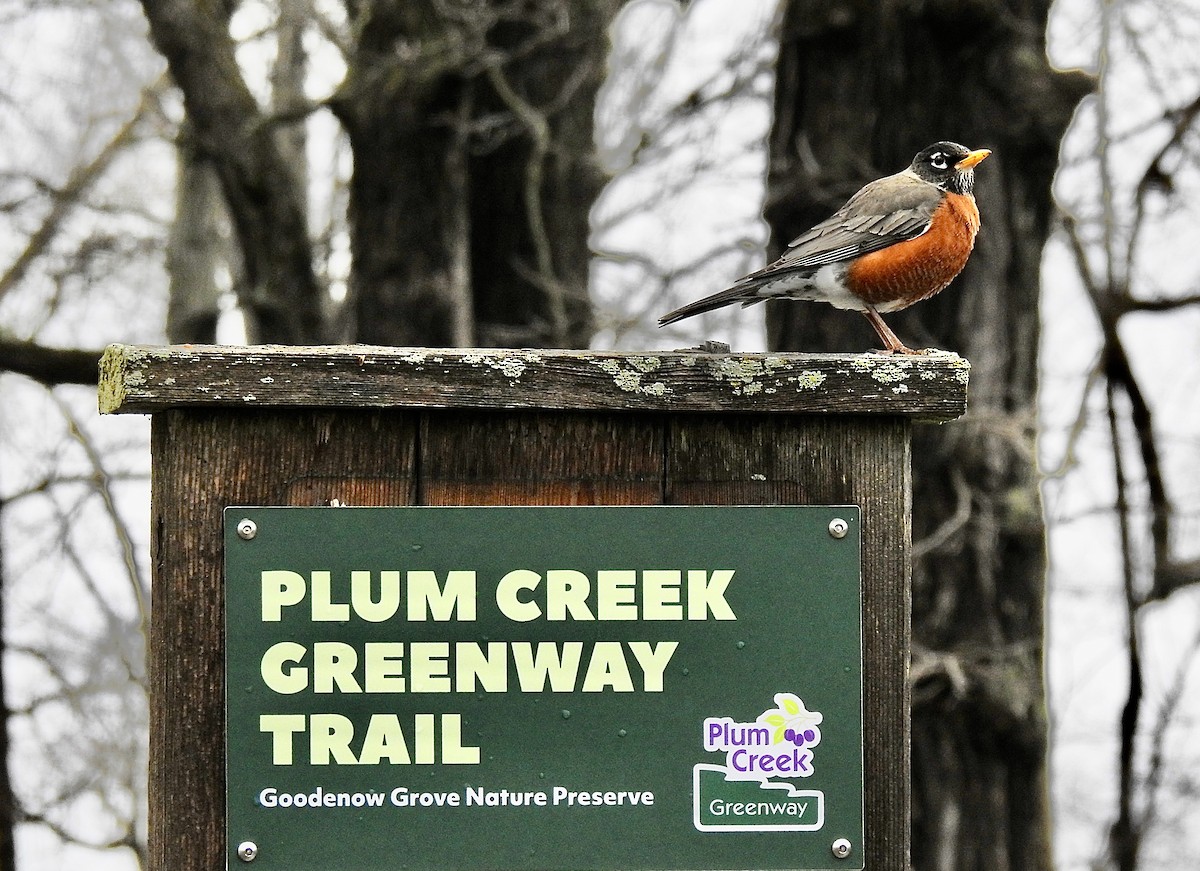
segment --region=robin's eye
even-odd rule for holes
[[[935,152],[930,158],[930,163],[932,167],[939,170],[943,170],[948,168],[948,165],[946,155],[941,152]]]

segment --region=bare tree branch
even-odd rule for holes
[[[7,371],[27,376],[48,386],[67,384],[95,385],[98,381],[98,366],[103,350],[88,350],[51,348],[32,342],[0,339],[0,372]]]
[[[1169,561],[1169,527],[1171,508],[1164,479],[1161,455],[1154,431],[1152,409],[1133,372],[1126,348],[1117,331],[1115,320],[1105,324],[1105,375],[1111,385],[1119,386],[1129,400],[1131,422],[1138,440],[1139,452],[1148,491],[1155,565],[1164,564]],[[1153,590],[1146,595],[1151,599],[1157,596]],[[1124,510],[1118,500],[1118,511]]]
[[[0,300],[24,278],[33,263],[47,248],[55,238],[64,221],[89,188],[132,140],[139,125],[156,102],[158,94],[165,85],[166,77],[165,73],[144,90],[132,115],[114,134],[92,160],[75,168],[64,186],[53,193],[51,208],[13,263],[0,276]]]
[[[1119,52],[1138,69],[1147,98],[1165,106],[1173,99],[1174,74],[1157,62],[1155,38],[1161,40],[1166,13],[1157,22],[1131,16],[1132,6],[1108,0],[1101,5],[1100,85],[1094,149],[1086,158],[1098,166],[1099,182],[1094,199],[1077,207],[1085,219],[1063,218],[1075,267],[1101,326],[1099,362],[1091,374],[1071,436],[1072,444],[1081,427],[1091,386],[1099,377],[1105,381],[1105,409],[1115,497],[1113,506],[1100,510],[1116,519],[1124,606],[1124,652],[1130,681],[1119,716],[1116,807],[1097,866],[1130,871],[1153,864],[1151,831],[1158,813],[1165,769],[1165,733],[1174,717],[1196,646],[1184,651],[1179,670],[1155,721],[1150,724],[1138,621],[1146,605],[1162,600],[1181,587],[1200,582],[1200,560],[1174,560],[1170,550],[1170,535],[1176,516],[1167,491],[1168,445],[1155,430],[1155,412],[1170,414],[1170,409],[1154,405],[1152,390],[1138,379],[1121,328],[1121,317],[1132,312],[1175,312],[1200,303],[1200,292],[1166,296],[1146,293],[1154,267],[1141,240],[1159,230],[1152,196],[1176,197],[1176,185],[1194,172],[1197,157],[1189,151],[1200,115],[1200,95],[1120,133],[1116,132],[1112,53]],[[1129,166],[1130,142],[1140,136],[1146,141],[1154,140],[1149,157]],[[1074,449],[1069,445],[1064,470]]]
[[[106,467],[102,455],[66,403],[56,397],[55,402],[60,412],[68,422],[70,434],[82,448],[92,468],[94,489],[101,499],[119,545],[133,597],[138,609],[141,634],[148,644],[149,637],[149,580],[144,576],[142,568],[135,555],[136,550],[130,530],[117,508],[111,485],[113,479]]]
[[[1132,299],[1124,300],[1120,308],[1121,313],[1134,311],[1153,312],[1172,312],[1185,307],[1195,305],[1200,305],[1200,294],[1192,294],[1174,298],[1138,299]]]
[[[1134,803],[1134,756],[1143,692],[1143,676],[1139,641],[1137,631],[1137,597],[1129,503],[1127,496],[1127,482],[1124,467],[1119,415],[1115,402],[1117,385],[1111,378],[1107,385],[1107,414],[1114,465],[1114,476],[1117,492],[1116,512],[1119,530],[1125,604],[1127,659],[1129,674],[1129,686],[1119,724],[1118,799],[1117,816],[1109,831],[1108,850],[1118,871],[1136,871],[1143,832],[1135,816]]]
[[[154,42],[167,61],[174,80],[181,89],[198,148],[212,160],[227,201],[240,244],[249,286],[239,289],[243,311],[251,313],[263,324],[265,333],[293,343],[318,342],[324,334],[319,285],[313,267],[303,193],[278,145],[271,124],[267,123],[240,70],[225,14],[213,5],[184,0],[142,0]]]
[[[524,192],[525,213],[535,254],[537,280],[535,284],[545,293],[551,325],[551,340],[556,347],[569,345],[569,324],[565,299],[567,290],[555,276],[551,241],[547,231],[542,202],[546,158],[550,149],[550,126],[546,116],[519,96],[509,82],[499,64],[491,64],[486,69],[488,81],[505,104],[521,122],[528,132],[532,145],[526,165]]]
[[[1191,643],[1182,655],[1172,680],[1167,688],[1150,737],[1150,757],[1145,781],[1145,800],[1141,815],[1141,827],[1143,832],[1149,829],[1157,817],[1159,803],[1162,797],[1162,782],[1169,765],[1166,759],[1165,745],[1168,731],[1177,721],[1190,674],[1200,656],[1200,631],[1193,636]]]
[[[970,519],[972,506],[972,493],[964,475],[959,467],[955,466],[950,469],[950,479],[954,489],[956,501],[954,513],[948,517],[928,536],[913,542],[912,547],[912,558],[914,563],[941,549],[965,527]]]

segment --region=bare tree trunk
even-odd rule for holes
[[[218,269],[233,270],[236,252],[227,233],[222,233],[222,224],[228,222],[228,213],[217,176],[210,162],[201,156],[190,143],[190,125],[185,123],[177,140],[178,174],[176,185],[176,209],[166,246],[166,265],[170,280],[166,327],[169,340],[176,343],[202,343],[215,341],[222,291],[217,280]]]
[[[613,0],[543,0],[518,7],[476,2],[460,16],[426,0],[418,3],[382,3],[355,9],[358,38],[348,76],[332,104],[349,135],[355,162],[350,209],[354,271],[351,288],[361,341],[397,345],[465,345],[582,346],[590,337],[590,312],[586,297],[588,210],[603,181],[592,165],[591,110],[603,70],[604,31],[618,4]]]
[[[592,332],[592,315],[587,293],[589,270],[589,211],[605,180],[593,157],[593,115],[595,95],[602,80],[607,46],[605,31],[619,4],[610,0],[578,0],[559,12],[546,4],[551,19],[498,30],[494,39],[515,61],[511,64],[489,68],[477,99],[479,113],[508,112],[516,124],[516,134],[494,148],[473,155],[470,166],[474,190],[471,206],[473,276],[477,288],[476,305],[481,341],[487,345],[586,347]],[[543,40],[537,28],[554,33],[555,39],[532,53],[523,47]],[[569,13],[570,31],[557,32],[566,22]],[[562,64],[563,55],[573,58],[571,64]]]
[[[10,709],[8,705],[7,682],[4,669],[0,668],[0,871],[16,871],[14,834],[17,822],[15,804],[9,768],[9,739]],[[3,631],[4,622],[5,597],[0,595],[0,660],[5,659],[3,655],[7,648],[6,637]],[[5,564],[3,545],[3,536],[0,536],[0,591],[9,589],[4,573]],[[0,499],[0,521],[7,506],[6,500]]]
[[[589,209],[603,181],[592,161],[592,113],[606,49],[605,31],[620,0],[532,0],[518,4],[478,0],[453,5],[435,0],[382,0],[376,3],[349,2],[348,74],[329,104],[348,134],[354,161],[348,217],[353,263],[349,284],[355,324],[348,334],[363,342],[396,345],[467,345],[585,346],[591,336],[591,314],[587,296]],[[302,32],[308,7],[303,0],[280,7],[273,115],[258,108],[236,64],[224,6],[198,8],[186,0],[142,0],[154,39],[183,94],[197,156],[210,163],[221,186],[241,255],[245,279],[233,283],[256,340],[302,343],[328,336],[326,299],[312,266],[302,165],[303,132],[294,119],[304,113]]]
[[[331,104],[347,133],[355,162],[350,191],[349,220],[353,264],[350,282],[350,303],[355,313],[354,335],[369,344],[446,346],[455,344],[453,305],[469,292],[466,274],[452,268],[454,252],[472,244],[451,206],[451,191],[465,186],[455,148],[459,98],[449,73],[466,58],[434,57],[417,48],[408,63],[395,50],[402,37],[419,46],[431,46],[439,36],[450,37],[433,15],[387,2],[363,5],[355,26],[360,34],[346,79]]]
[[[1042,672],[1044,529],[1033,461],[1038,341],[1038,281],[1041,251],[1053,213],[1050,190],[1060,138],[1089,80],[1051,72],[1043,49],[1047,0],[1016,5],[996,0],[915,4],[792,0],[784,17],[767,213],[779,245],[823,218],[866,181],[904,168],[919,149],[942,138],[996,151],[976,174],[983,230],[965,274],[946,292],[896,317],[892,325],[906,341],[956,350],[972,361],[970,415],[958,424],[914,432],[913,866],[918,869],[997,871],[1051,867],[1045,758],[1046,726]],[[772,348],[815,350],[865,350],[877,344],[865,318],[819,305],[782,303],[767,313]]]
[[[313,12],[310,0],[279,0],[277,21],[275,29],[276,56],[270,72],[272,110],[284,115],[306,104],[305,81],[309,67],[308,56],[303,43],[305,31],[312,24]],[[300,113],[298,120],[280,126],[277,132],[278,147],[287,165],[291,168],[301,202],[305,202],[308,180],[306,148],[307,144],[306,114]]]
[[[154,42],[166,59],[175,83],[181,88],[196,147],[211,162],[223,190],[241,253],[246,281],[239,289],[239,305],[253,315],[264,336],[276,341],[303,343],[319,341],[324,332],[320,292],[313,268],[303,195],[274,136],[273,123],[258,107],[237,65],[227,22],[228,9],[218,4],[198,5],[186,0],[142,0]]]

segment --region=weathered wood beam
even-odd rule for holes
[[[390,348],[369,346],[298,347],[294,346],[193,346],[163,347],[112,345],[101,360],[100,407],[104,413],[152,413],[178,407],[575,409],[582,410],[731,412],[884,415],[931,421],[951,420],[965,413],[969,362],[952,353],[940,352],[918,356],[888,356],[880,354],[748,354],[681,351],[644,353],[540,350]]]

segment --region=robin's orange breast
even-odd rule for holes
[[[854,294],[883,312],[899,310],[934,295],[946,287],[962,270],[972,250],[980,223],[979,212],[972,196],[949,193],[933,215],[930,228],[920,236],[863,256],[849,265],[844,278],[847,288]]]

